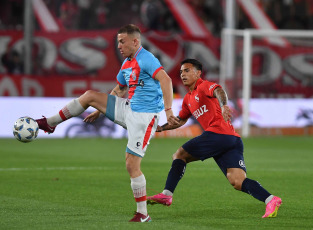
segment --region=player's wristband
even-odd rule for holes
[[[165,112],[171,110],[172,108],[171,107],[166,109],[165,108]]]

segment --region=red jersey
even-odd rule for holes
[[[235,131],[230,121],[226,122],[223,118],[221,109],[217,98],[214,97],[213,93],[216,87],[222,87],[215,83],[206,80],[198,79],[192,92],[190,90],[185,96],[183,102],[181,111],[179,113],[179,117],[182,119],[188,119],[193,115],[198,121],[204,130],[216,133],[221,134],[231,135],[241,137]]]

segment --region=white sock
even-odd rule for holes
[[[146,192],[146,180],[143,174],[138,177],[134,178],[131,178],[131,187],[133,191],[134,196],[137,204],[137,212],[147,215],[147,211]]]
[[[266,206],[271,200],[272,200],[274,196],[272,195],[270,195],[265,201]]]
[[[47,121],[48,125],[54,127],[66,120],[72,117],[80,115],[81,113],[85,111],[85,110],[80,103],[78,98],[76,98],[71,101],[63,108],[59,111],[59,113],[51,117],[47,118]]]
[[[162,193],[165,195],[169,196],[173,196],[173,193],[171,191],[164,189]]]

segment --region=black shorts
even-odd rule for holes
[[[190,140],[183,145],[182,148],[194,157],[195,157],[203,161],[204,160],[213,157],[216,162],[226,176],[227,168],[240,168],[246,171],[243,154],[243,144],[241,138],[236,136],[220,134],[215,133],[206,131],[201,134],[201,135]]]

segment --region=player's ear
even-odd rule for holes
[[[200,71],[199,69],[197,72],[198,77],[200,78],[202,73],[201,69]]]
[[[133,41],[135,46],[138,46],[140,42],[140,41],[136,36]]]

